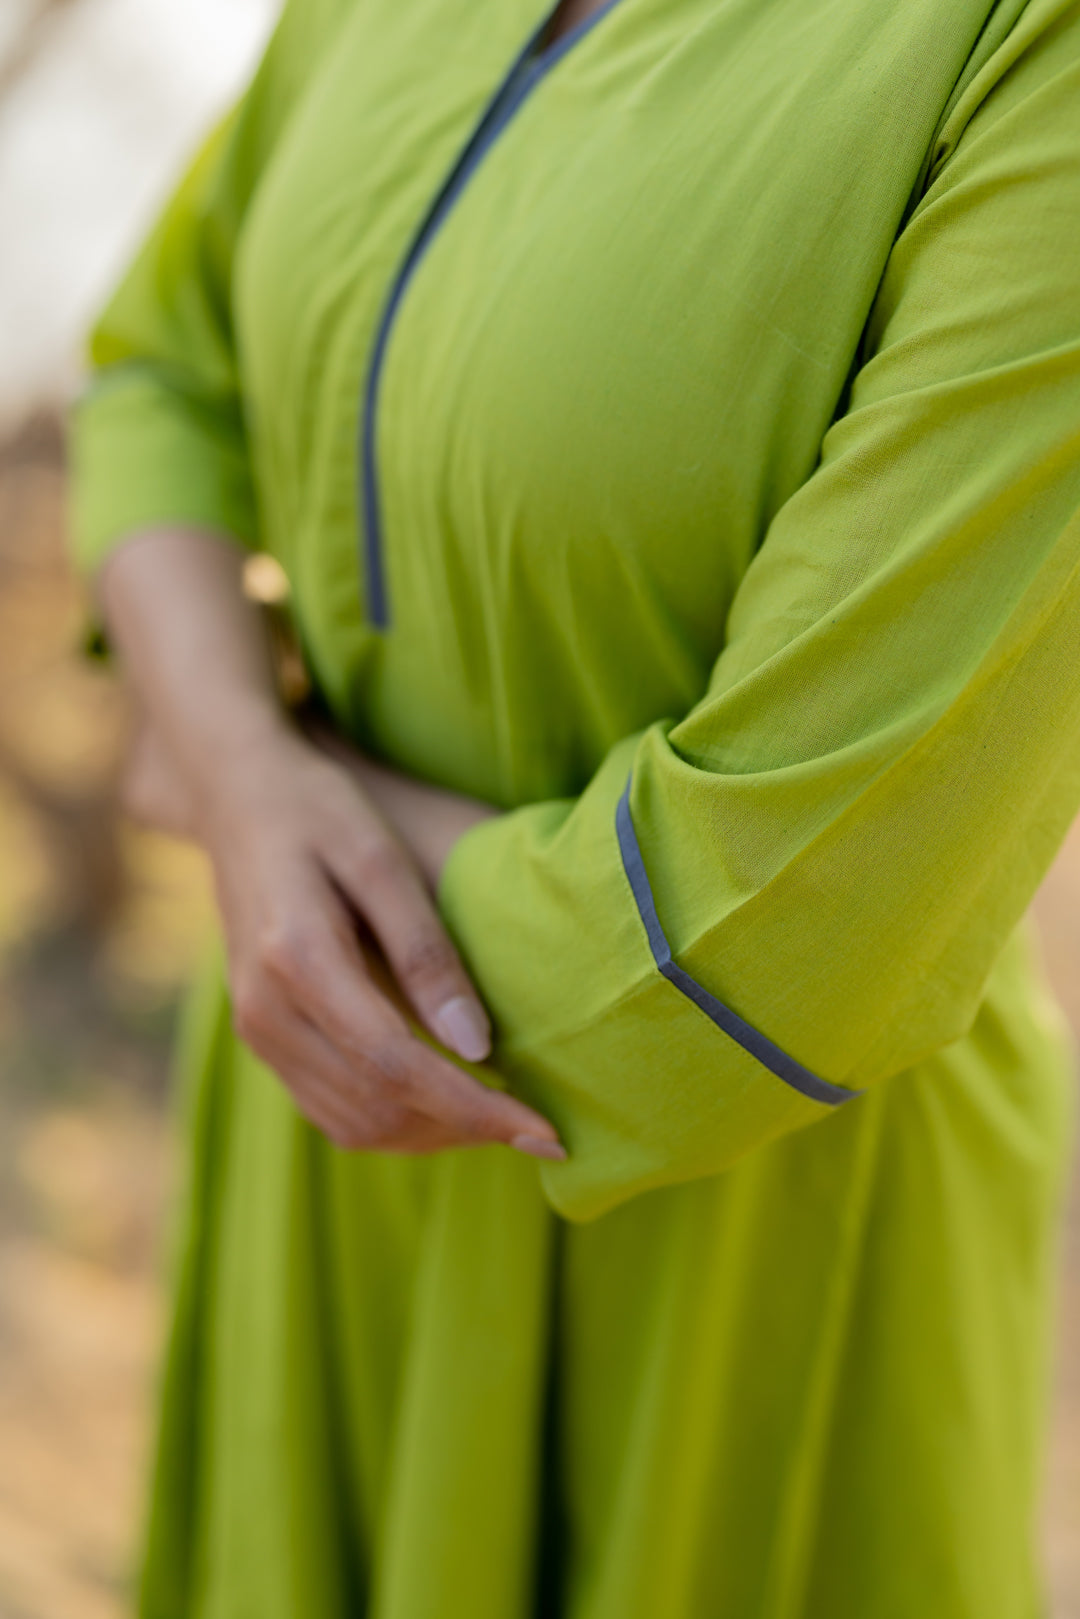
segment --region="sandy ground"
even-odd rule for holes
[[[0,1619],[118,1619],[124,1612],[147,1434],[150,1387],[159,1334],[158,1253],[170,1182],[171,1144],[166,1112],[167,1051],[177,991],[205,935],[210,902],[201,861],[191,850],[120,827],[113,807],[112,776],[125,718],[112,683],[75,655],[82,612],[59,550],[63,483],[58,432],[44,423],[0,449]]]

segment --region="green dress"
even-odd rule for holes
[[[194,1147],[142,1594],[143,1619],[1025,1619],[1043,1612],[1033,1549],[1056,1213],[1070,1130],[1069,1056],[1022,918],[1080,802],[1080,9],[1061,0],[621,0],[550,48],[538,0],[292,0],[250,91],[198,159],[97,329],[97,379],[77,414],[77,552],[88,570],[133,531],[168,520],[197,524],[278,556],[316,681],[349,735],[406,770],[504,807],[452,851],[438,900],[497,1025],[491,1076],[535,1103],[561,1130],[570,1158],[544,1167],[498,1147],[413,1160],[332,1149],[232,1034],[219,962],[198,987],[183,1043]]]

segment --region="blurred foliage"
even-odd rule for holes
[[[207,930],[211,910],[206,875],[196,851],[123,825],[116,813],[115,778],[128,721],[121,691],[109,672],[79,656],[87,609],[63,556],[64,455],[60,424],[42,415],[0,445],[0,1433],[0,1614],[5,1619],[117,1619],[122,1612],[143,1467],[147,1391],[158,1344],[156,1257],[171,1171],[165,1110],[169,1044],[178,994]]]

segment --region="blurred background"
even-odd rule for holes
[[[193,143],[246,76],[273,19],[277,0],[0,0],[0,1502],[0,1619],[123,1619],[137,1533],[162,1315],[160,1272],[174,1162],[168,1110],[168,1048],[178,995],[211,922],[207,876],[194,850],[125,826],[115,812],[114,777],[126,727],[122,700],[106,674],[79,657],[84,607],[64,561],[64,402],[78,382],[79,338]],[[1063,1263],[1062,1310],[1043,1530],[1056,1619],[1080,1619],[1080,1207],[1075,1178]],[[1054,983],[1080,1035],[1080,826],[1076,828],[1035,906]]]
[[[77,382],[80,336],[194,142],[247,75],[271,21],[276,0],[0,0],[0,1619],[118,1619],[130,1611],[127,1595],[139,1520],[153,1382],[162,1323],[159,1256],[173,1173],[167,1113],[168,1049],[177,997],[210,922],[207,876],[193,850],[122,826],[115,812],[113,781],[126,721],[110,678],[79,657],[84,609],[64,563],[64,402]]]

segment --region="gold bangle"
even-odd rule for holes
[[[279,694],[284,705],[291,710],[301,707],[312,694],[313,685],[289,606],[291,589],[287,574],[279,562],[267,553],[254,553],[245,559],[243,570],[244,595],[261,609],[266,627]]]

